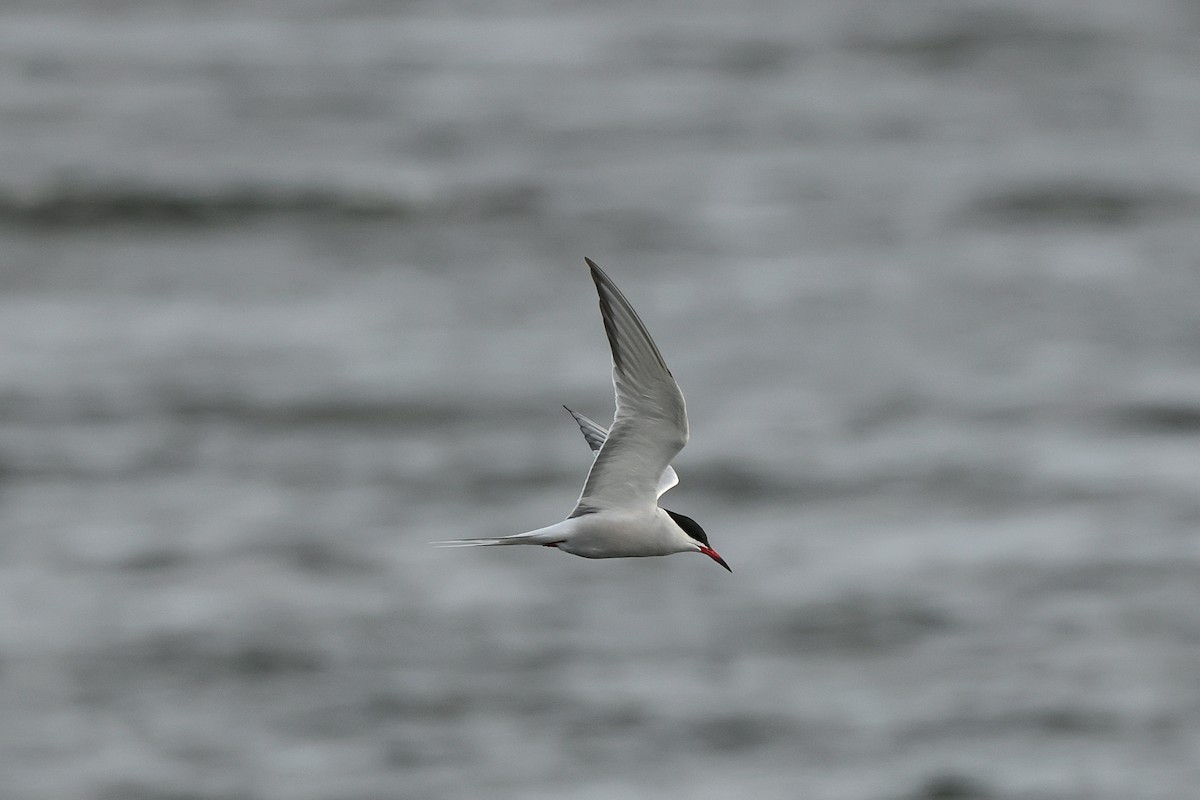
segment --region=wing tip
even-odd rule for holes
[[[585,256],[584,260],[590,270],[594,282],[599,286],[613,283],[607,274],[593,260]]]

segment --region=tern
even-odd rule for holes
[[[609,430],[567,407],[596,456],[574,509],[566,519],[544,528],[497,538],[476,538],[434,543],[450,547],[537,545],[555,548],[566,553],[591,559],[660,556],[682,553],[703,553],[730,572],[731,568],[711,546],[705,531],[691,518],[659,507],[658,499],[679,481],[671,462],[689,440],[689,428],[683,394],[641,319],[608,275],[593,260],[584,258],[599,296],[599,305],[612,356],[612,377],[616,400],[615,417]]]

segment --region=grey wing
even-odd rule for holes
[[[599,452],[608,435],[608,430],[584,415],[564,406],[575,420],[592,451]],[[661,497],[664,493],[679,483],[679,478],[672,466],[668,466],[660,477],[656,492],[657,497]]]
[[[635,509],[655,506],[660,482],[670,463],[687,442],[688,430],[685,401],[679,388],[640,318],[609,277],[590,259],[585,258],[597,289],[602,317],[612,353],[613,378],[617,407],[614,421],[589,473],[573,516],[594,509]]]
[[[564,409],[568,411],[579,426],[584,437],[592,451],[599,451],[607,438],[608,430],[585,416],[576,412],[564,405]]]

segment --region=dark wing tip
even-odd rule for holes
[[[614,366],[619,367],[623,365],[622,353],[618,343],[619,334],[613,316],[613,306],[614,296],[623,300],[622,296],[605,272],[593,261],[586,256],[584,259],[590,270],[590,274],[598,294],[602,319],[610,345]]]
[[[585,257],[585,261],[590,268],[591,276],[597,290],[603,323],[609,340],[614,366],[620,369],[624,368],[625,356],[620,345],[621,334],[618,325],[623,324],[636,329],[654,358],[669,377],[671,373],[644,324],[632,306],[609,276],[590,258]],[[625,317],[623,322],[618,321],[618,316]]]
[[[612,281],[607,275],[594,261],[587,257],[583,258],[590,269],[594,281],[598,287],[604,284],[611,285]]]

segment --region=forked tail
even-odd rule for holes
[[[497,546],[501,545],[520,544],[533,544],[533,542],[515,540],[511,537],[501,537],[497,538],[481,538],[441,541],[431,542],[433,546],[447,548],[460,547]]]
[[[432,544],[438,547],[470,547],[516,545],[556,545],[568,538],[570,519],[545,528],[527,532],[503,537],[483,538],[474,538],[434,542]]]

